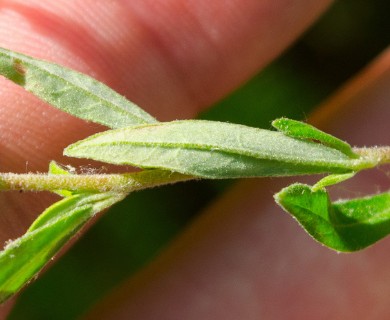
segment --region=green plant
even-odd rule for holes
[[[314,185],[292,184],[275,195],[276,202],[293,215],[313,238],[336,251],[355,251],[370,245],[390,233],[390,192],[359,199],[331,203],[326,187],[353,177],[359,171],[390,162],[390,147],[353,148],[348,144],[305,123],[283,118],[272,122],[277,132],[221,122],[193,120],[160,122],[104,85],[84,75],[57,65],[0,48],[0,74],[11,80],[45,101],[60,109],[80,118],[105,125],[112,129],[92,136],[68,146],[63,153],[68,156],[97,160],[112,164],[129,165],[144,169],[140,172],[119,174],[74,174],[52,161],[47,174],[24,174],[0,173],[0,190],[49,191],[59,194],[63,199],[46,209],[31,226],[23,236],[7,244],[0,254],[0,300],[5,301],[29,281],[76,232],[98,212],[121,200],[128,194],[137,190],[194,179],[215,179],[274,176],[290,176],[308,174],[329,174]]]

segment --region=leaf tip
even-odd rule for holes
[[[288,128],[288,119],[284,117],[280,118],[279,118],[272,121],[271,124],[273,127],[279,131],[283,132],[287,130]]]
[[[0,61],[0,74],[2,75],[11,81],[23,87],[25,86],[26,82],[26,78],[27,68],[25,64],[19,59],[12,56],[8,56],[7,58]]]

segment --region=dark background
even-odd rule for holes
[[[190,222],[192,218],[234,181],[213,182],[207,181],[181,184],[135,193],[111,209],[61,258],[56,261],[48,271],[31,284],[22,293],[9,319],[73,319],[78,317],[107,293],[111,289],[151,260],[183,228]],[[281,116],[299,119],[305,119],[311,110],[382,51],[390,42],[390,24],[389,20],[390,6],[389,0],[343,0],[337,2],[313,27],[279,58],[243,87],[200,116],[202,118],[240,123],[269,129],[271,120]]]

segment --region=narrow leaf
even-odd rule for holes
[[[325,177],[316,183],[312,188],[313,192],[314,191],[324,188],[328,186],[334,185],[349,179],[355,176],[356,174],[356,172],[350,172],[352,173],[340,174],[335,174],[329,175]]]
[[[80,228],[92,217],[98,212],[121,200],[124,195],[108,193],[101,194],[77,195],[68,197],[56,203],[44,211],[40,217],[35,221],[26,234],[14,241],[10,242],[0,254],[0,302],[4,301],[17,292],[23,286],[31,280],[43,267]]]
[[[367,163],[363,157],[358,159],[351,159],[340,151],[314,142],[291,138],[279,132],[265,130],[233,124],[208,121],[188,120],[125,128],[107,131],[90,137],[74,144],[65,149],[64,154],[68,156],[93,159],[109,163],[125,165],[132,165],[144,168],[158,168],[206,178],[229,178],[267,176],[282,176],[330,172],[335,173],[345,173],[372,166],[371,162]]]
[[[294,184],[280,191],[275,197],[276,201],[285,210],[291,214],[314,239],[328,247],[338,251],[349,252],[360,250],[372,244],[381,239],[390,233],[390,192],[380,194],[363,198],[344,201],[339,201],[332,204],[326,191],[322,189],[315,191],[309,186],[301,184]]]
[[[296,138],[308,140],[316,140],[330,147],[338,150],[342,152],[348,156],[352,158],[358,158],[358,155],[354,153],[351,146],[347,143],[308,124],[303,122],[298,121],[285,118],[281,118],[273,121],[272,124],[275,128],[287,135]]]
[[[16,83],[43,100],[58,108],[79,118],[105,125],[112,128],[117,128],[130,126],[138,124],[150,123],[157,122],[154,118],[134,104],[105,85],[83,74],[53,63],[36,59],[25,55],[0,48],[0,74]]]

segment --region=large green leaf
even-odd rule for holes
[[[76,232],[91,218],[98,212],[123,199],[124,195],[120,194],[106,193],[75,195],[66,198],[54,204],[43,212],[23,236],[9,243],[0,254],[0,302],[2,302],[14,294],[37,274],[43,267]]]
[[[117,128],[140,124],[157,122],[154,118],[134,104],[105,85],[85,75],[53,63],[36,59],[25,55],[0,48],[0,74],[20,85],[41,99],[62,110],[83,119],[102,124],[112,128]]]
[[[327,246],[338,251],[349,252],[362,249],[372,244],[381,239],[390,233],[390,192],[380,194],[363,198],[331,203],[328,194],[325,189],[322,189],[314,191],[310,186],[302,184],[294,184],[285,188],[275,195],[276,202],[293,216],[314,239]]]
[[[64,154],[68,156],[93,159],[115,164],[133,165],[144,168],[159,168],[207,178],[230,178],[264,176],[280,176],[329,172],[336,173],[347,173],[374,165],[363,157],[357,159],[351,158],[338,150],[319,143],[289,137],[280,132],[259,129],[233,124],[209,121],[188,120],[154,124],[107,131],[90,137],[74,144],[65,149]]]

